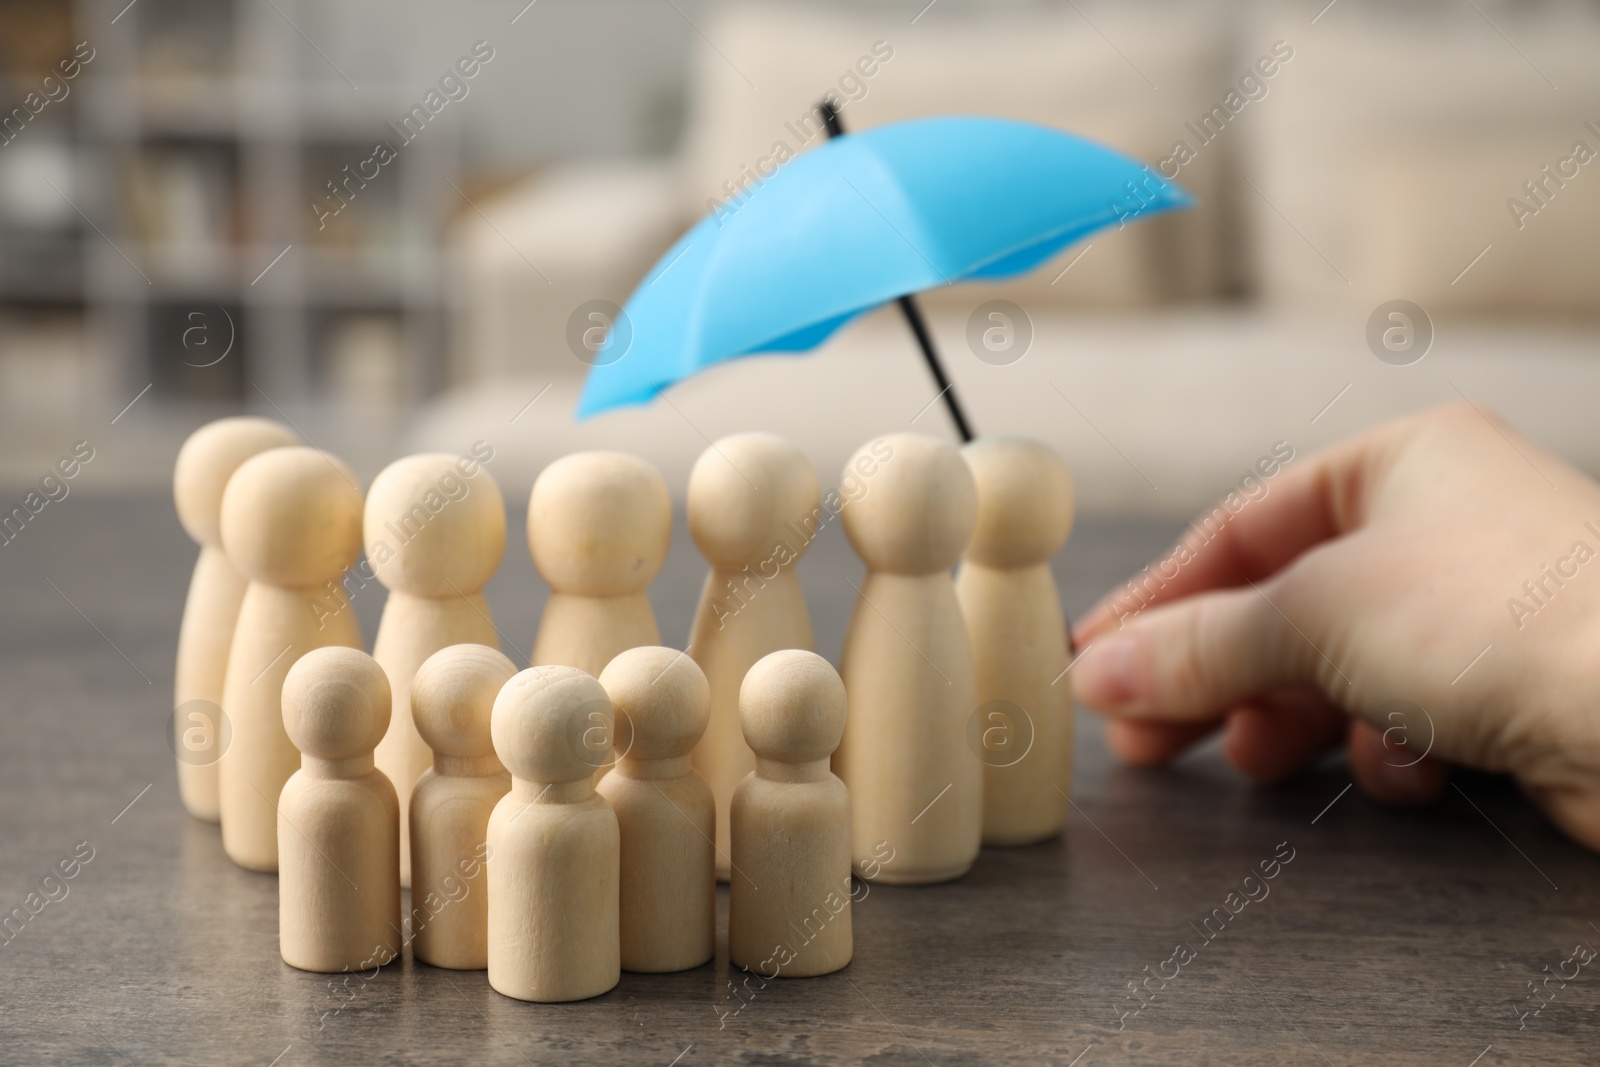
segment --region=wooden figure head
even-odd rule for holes
[[[223,494],[221,529],[223,546],[233,564],[249,579],[283,587],[306,588],[337,580],[361,551],[362,494],[350,469],[335,457],[308,447],[289,447],[262,452],[241,464]]]
[[[530,500],[527,526],[530,551],[537,569],[557,592],[594,597],[614,596],[645,591],[665,560],[671,536],[671,502],[665,482],[653,465],[624,453],[595,451],[570,454],[549,465],[536,480]]]
[[[919,434],[893,434],[875,440],[857,451],[845,468],[844,480],[861,488],[845,501],[841,515],[845,530],[858,555],[874,570],[908,575],[931,574],[953,567],[970,539],[976,522],[976,489],[971,471],[954,445]]]
[[[743,433],[722,438],[700,456],[690,474],[687,492],[687,510],[690,532],[704,557],[719,569],[736,570],[747,565],[756,566],[773,557],[775,545],[788,545],[794,559],[803,554],[818,525],[820,493],[818,478],[807,456],[790,441],[769,433]]]
[[[360,650],[339,646],[328,646],[306,653],[291,667],[284,680],[282,692],[282,711],[285,729],[291,741],[304,755],[325,760],[346,760],[371,753],[387,731],[391,713],[391,688],[384,671],[372,658]]]
[[[386,587],[420,597],[440,599],[479,592],[500,564],[505,544],[505,515],[503,498],[493,478],[475,459],[442,453],[412,455],[391,463],[377,476],[367,494],[364,523],[366,553],[378,578]]]
[[[610,661],[598,680],[613,702],[616,718],[616,750],[625,757],[648,760],[665,759],[688,756],[708,726],[710,710],[710,688],[702,669],[685,653],[665,647],[643,646],[625,651]]]
[[[977,492],[977,525],[964,556],[975,563],[998,568],[1025,567],[1048,561],[1065,545],[1073,525],[1076,503],[1069,467],[1054,450],[1039,442],[1017,438],[983,438],[966,445],[962,452],[974,476]]]
[[[175,502],[181,524],[192,539],[204,546],[220,548],[222,499],[227,482],[242,463],[265,450],[296,445],[298,440],[289,428],[271,420],[255,417],[230,417],[211,422],[194,431],[178,452],[173,481]]]
[[[446,647],[425,660],[415,675],[411,691],[412,714],[420,736],[436,754],[464,758],[476,758],[495,755],[490,730],[491,712],[499,692],[517,672],[511,661],[498,650],[483,645],[466,643]]]
[[[749,670],[740,688],[739,717],[746,743],[759,758],[781,762],[800,763],[826,760],[840,744],[846,720],[846,692],[840,676],[826,660],[811,651],[785,650],[766,655]]]
[[[499,692],[492,708],[491,729],[495,752],[513,776],[528,781],[552,784],[592,779],[595,771],[609,761],[613,726],[612,704],[598,681],[581,669],[565,666],[532,667],[515,675]]]

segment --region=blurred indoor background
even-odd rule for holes
[[[904,325],[880,311],[810,358],[753,358],[703,374],[649,407],[574,423],[589,303],[624,299],[674,238],[702,215],[757,194],[763,161],[820,144],[810,109],[831,90],[853,130],[918,115],[963,112],[1022,118],[1081,133],[1164,169],[1199,198],[1195,210],[1103,232],[1018,284],[928,294],[933,331],[979,431],[1039,436],[1064,450],[1087,509],[1179,514],[1220,493],[1279,440],[1301,453],[1409,409],[1466,397],[1593,472],[1600,469],[1600,164],[1600,4],[1528,0],[1100,2],[1093,0],[874,0],[850,3],[717,3],[695,0],[0,0],[0,480],[23,486],[81,439],[97,449],[82,491],[152,491],[167,481],[179,442],[204,420],[242,409],[290,420],[312,443],[347,457],[366,479],[402,452],[492,442],[497,477],[514,501],[556,455],[599,445],[636,451],[661,465],[676,493],[708,438],[759,427],[795,437],[828,478],[862,439],[905,427],[950,432]],[[1375,310],[1400,298],[1423,309],[1433,338],[1421,360],[1381,358],[1367,337]],[[1018,348],[999,358],[969,340],[975,310],[998,298],[1020,308]]]

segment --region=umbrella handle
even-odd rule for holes
[[[970,443],[974,438],[952,385],[942,367],[920,311],[912,296],[908,294],[899,297],[897,302],[922,352],[952,420],[963,442]],[[838,138],[845,132],[836,109],[825,100],[818,109],[830,139]]]

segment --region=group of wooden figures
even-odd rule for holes
[[[350,469],[268,419],[229,418],[201,427],[181,449],[174,477],[179,518],[201,548],[180,631],[176,691],[180,794],[193,815],[221,823],[224,850],[241,867],[280,874],[280,952],[290,966],[327,973],[367,968],[402,954],[442,968],[485,969],[495,990],[526,1001],[570,1001],[604,994],[626,971],[669,972],[701,966],[715,955],[716,880],[729,881],[729,961],[769,977],[825,975],[851,961],[851,874],[879,884],[928,884],[961,877],[981,846],[1035,843],[1059,833],[1068,802],[1072,745],[1066,625],[1049,562],[1066,542],[1075,512],[1070,474],[1054,451],[1024,439],[980,439],[962,450],[919,434],[891,434],[863,445],[827,494],[798,448],[773,434],[739,434],[715,442],[694,465],[686,496],[690,531],[710,568],[686,650],[663,648],[646,591],[668,554],[671,495],[652,465],[623,453],[589,452],[559,458],[536,479],[528,510],[528,547],[551,591],[527,671],[505,658],[482,589],[499,565],[505,542],[504,500],[486,468],[494,450],[410,456],[388,466],[364,495]],[[795,563],[834,518],[868,567],[837,671],[817,654]],[[365,574],[389,590],[371,657],[364,653],[351,602],[367,584],[355,562],[365,551]],[[411,887],[411,912],[401,919],[401,887]]]

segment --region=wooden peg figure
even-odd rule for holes
[[[715,809],[711,788],[690,764],[690,753],[703,734],[709,716],[709,687],[704,674],[689,656],[669,648],[646,646],[624,651],[609,664],[599,679],[615,709],[618,762],[597,787],[616,813],[621,834],[620,899],[621,967],[627,971],[655,973],[685,970],[706,963],[715,955]]]
[[[718,878],[729,879],[729,811],[733,792],[756,763],[742,735],[738,712],[739,688],[749,668],[767,654],[781,649],[813,649],[813,634],[805,599],[793,567],[827,520],[819,507],[819,483],[810,462],[795,445],[771,433],[746,433],[723,438],[701,455],[691,472],[686,496],[690,533],[711,567],[701,594],[688,650],[705,673],[710,687],[710,723],[693,756],[694,766],[709,782],[716,800]]]
[[[510,777],[495,754],[490,733],[490,715],[499,690],[517,673],[511,661],[496,649],[477,644],[457,644],[436,652],[421,665],[411,686],[411,707],[417,731],[433,752],[433,766],[421,775],[411,795],[412,908],[408,932],[416,959],[437,967],[470,970],[487,968],[487,878],[482,876],[490,813],[510,788]]]
[[[302,755],[302,766],[286,783],[278,804],[280,943],[283,961],[299,969],[318,972],[355,970],[397,958],[401,947],[398,860],[399,807],[395,791],[385,775],[375,767],[373,751],[387,727],[391,710],[388,677],[372,658],[357,649],[330,647],[311,651],[296,662],[283,683],[283,727]]]
[[[285,731],[280,698],[285,676],[302,654],[326,646],[361,647],[361,637],[353,608],[343,599],[328,593],[360,552],[362,495],[349,468],[333,457],[310,448],[296,447],[267,450],[243,463],[229,481],[223,496],[221,531],[224,548],[235,567],[249,580],[230,648],[223,704],[233,735],[219,762],[219,795],[223,845],[231,860],[251,870],[278,870],[277,802],[284,784],[300,765],[300,757]]]
[[[660,644],[659,631],[646,591],[665,560],[671,536],[671,501],[665,484],[655,467],[633,456],[614,452],[585,452],[568,455],[551,464],[538,477],[531,492],[527,526],[529,546],[536,567],[552,588],[532,654],[532,663],[569,665],[597,676],[617,654],[635,646]]]
[[[885,841],[897,858],[876,880],[894,884],[929,884],[965,875],[979,852],[981,831],[982,765],[966,741],[967,721],[975,710],[976,686],[971,646],[950,574],[971,536],[976,520],[976,488],[968,465],[953,446],[926,436],[896,433],[860,448],[845,471],[865,479],[865,489],[842,509],[841,520],[850,541],[868,569],[845,639],[841,671],[849,700],[849,717],[833,766],[850,790],[854,822],[854,854],[858,870],[873,869],[875,847]]]
[[[612,706],[599,682],[574,666],[538,666],[511,678],[495,700],[490,724],[495,750],[512,775],[512,789],[495,807],[488,826],[488,980],[503,995],[527,1001],[564,1002],[599,996],[614,987],[620,979],[619,908],[620,834],[616,814],[595,789],[593,772],[610,758],[613,721]]]
[[[189,588],[179,632],[176,667],[174,737],[180,795],[185,808],[196,818],[215,823],[219,820],[217,765],[225,731],[220,713],[229,650],[247,582],[223,552],[220,532],[222,499],[228,480],[244,461],[268,449],[296,445],[296,439],[287,427],[265,418],[232,417],[208,423],[190,436],[178,453],[174,474],[174,495],[180,523],[201,549]]]
[[[962,449],[977,487],[977,526],[957,575],[956,588],[973,645],[978,687],[976,718],[968,723],[968,741],[983,763],[983,843],[990,845],[1023,845],[1057,835],[1064,823],[1071,780],[1073,732],[1065,617],[1049,561],[1066,543],[1074,521],[1074,494],[1070,471],[1058,455],[1044,444],[1020,439],[984,438]]]
[[[851,797],[844,783],[830,772],[828,761],[846,727],[845,685],[827,661],[808,651],[786,650],[767,655],[749,671],[741,687],[740,720],[758,765],[737,789],[732,802],[732,867],[729,908],[729,963],[757,972],[762,978],[815,976],[834,972],[849,964],[853,953],[851,917]]]
[[[411,684],[420,666],[430,655],[452,644],[469,643],[498,647],[499,641],[482,588],[500,565],[505,543],[505,505],[496,483],[475,457],[440,454],[413,455],[392,463],[376,477],[367,495],[364,524],[366,553],[376,577],[389,590],[372,653],[388,674],[395,701],[389,731],[377,748],[377,763],[396,787],[402,810],[401,863],[402,886],[411,886],[409,799],[416,782],[432,761],[432,753],[419,735],[411,710]]]

